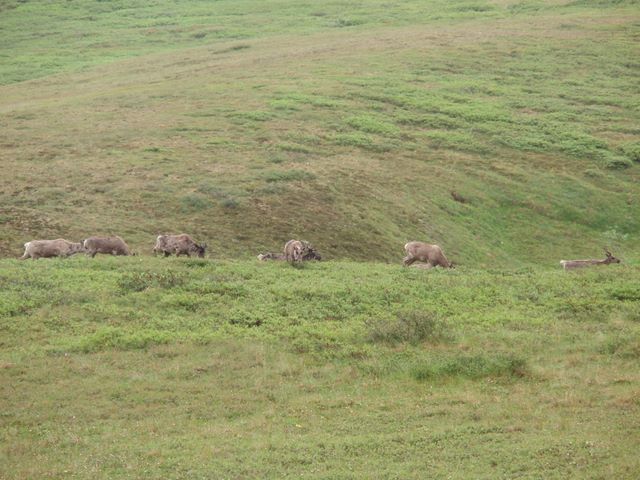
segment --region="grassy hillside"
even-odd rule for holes
[[[91,234],[120,233],[139,252],[148,253],[157,233],[186,231],[210,244],[213,257],[252,256],[262,250],[277,250],[290,237],[312,240],[326,257],[399,261],[405,241],[417,238],[441,244],[452,260],[465,265],[515,267],[538,264],[556,267],[559,258],[599,256],[605,243],[628,263],[638,262],[640,222],[638,4],[634,1],[385,1],[341,2],[224,0],[215,2],[98,2],[3,2],[0,6],[0,159],[0,254],[18,257],[24,242],[33,238],[83,238]],[[452,200],[452,189],[467,202]]]
[[[528,268],[506,273],[464,269],[427,272],[390,265],[341,262],[314,263],[298,269],[279,263],[139,258],[75,259],[31,262],[1,261],[0,280],[0,475],[3,479],[48,478],[451,478],[635,479],[640,468],[637,446],[640,441],[640,295],[637,267],[618,265],[573,273]]]
[[[637,1],[570,0],[439,0],[324,2],[307,0],[127,1],[7,1],[0,2],[0,257],[19,257],[25,240],[61,237],[77,240],[96,234],[120,234],[141,256],[24,261],[0,258],[0,478],[426,478],[637,479],[640,420],[640,245],[640,12]],[[414,238],[439,243],[458,269],[428,271],[399,267],[403,243]],[[149,258],[156,234],[185,231],[210,245],[210,259]],[[280,262],[257,262],[256,253],[279,250],[292,236],[310,240],[329,261],[293,267]],[[569,273],[559,270],[560,258],[600,257],[606,244],[624,263]]]

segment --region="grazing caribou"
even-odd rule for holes
[[[161,253],[166,257],[174,254],[177,256],[184,254],[190,257],[193,254],[201,258],[205,257],[206,243],[198,244],[187,234],[181,234],[177,235],[159,235],[157,238],[156,243],[153,249],[154,255]]]
[[[298,263],[302,261],[313,260],[321,261],[321,256],[309,242],[296,240],[289,240],[284,247],[284,252],[285,260],[290,263]]]
[[[613,256],[609,250],[606,248],[604,249],[606,256],[606,258],[602,260],[591,259],[583,260],[561,260],[560,264],[564,270],[570,270],[587,267],[595,265],[608,265],[612,263],[621,263],[620,259]]]
[[[439,246],[416,241],[413,241],[405,244],[404,248],[407,255],[403,260],[404,266],[411,266],[415,261],[424,262],[427,266],[420,268],[430,268],[440,266],[444,268],[453,268],[453,264],[448,261],[442,250]]]
[[[98,253],[114,255],[121,255],[128,256],[133,255],[128,246],[122,238],[118,236],[113,237],[89,237],[82,242],[87,255],[93,258]]]
[[[62,257],[67,257],[84,251],[83,243],[75,243],[59,238],[61,239],[49,240],[33,240],[24,244],[25,250],[24,255],[19,259],[24,260],[28,258],[35,260],[39,258]]]

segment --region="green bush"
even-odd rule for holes
[[[87,353],[101,351],[106,349],[129,350],[143,349],[154,345],[165,344],[169,342],[171,337],[168,333],[152,330],[144,330],[130,333],[114,327],[103,327],[92,334],[81,338],[76,342],[68,346],[65,350]]]
[[[608,338],[602,342],[599,349],[599,353],[606,355],[616,356],[621,358],[636,359],[640,359],[640,337],[627,334]]]
[[[634,162],[640,162],[640,142],[635,142],[633,143],[629,143],[622,146],[621,149],[624,155],[630,160]]]
[[[349,146],[365,148],[371,147],[373,144],[373,139],[369,135],[358,133],[352,133],[348,134],[338,134],[333,137],[334,143],[341,146]]]
[[[632,160],[631,160],[625,156],[620,155],[607,151],[602,154],[604,165],[606,168],[615,170],[620,169],[625,169],[631,167],[633,164]]]
[[[347,27],[356,26],[364,23],[364,20],[339,18],[334,21],[332,25],[333,26],[338,28],[342,28]]]
[[[453,357],[444,357],[426,361],[412,367],[411,372],[412,377],[419,381],[445,377],[462,377],[472,379],[477,379],[485,377],[524,377],[527,372],[527,365],[525,359],[512,354],[499,354],[492,356],[479,354],[477,355],[461,355]]]
[[[371,116],[363,115],[347,118],[346,123],[353,128],[367,133],[371,133],[389,136],[394,136],[399,133],[399,129],[393,124]]]
[[[376,343],[387,343],[391,344],[400,343],[404,343],[417,344],[425,342],[437,343],[451,339],[451,334],[448,327],[445,322],[441,320],[437,314],[429,311],[410,311],[398,313],[396,319],[391,321],[384,319],[371,320],[367,322],[368,334],[369,341]]]
[[[285,152],[289,152],[303,154],[309,154],[313,151],[303,145],[295,143],[288,143],[284,142],[278,144],[277,147],[281,150]]]
[[[172,288],[181,285],[185,282],[185,278],[183,274],[179,274],[172,271],[159,272],[134,272],[124,274],[117,282],[119,288],[123,293],[132,292],[140,292],[152,287],[167,288]]]
[[[234,209],[240,207],[240,203],[237,199],[230,197],[224,199],[220,202],[222,207],[226,209]]]
[[[183,211],[188,211],[190,212],[203,210],[211,206],[210,201],[205,197],[201,195],[197,194],[189,194],[182,197],[181,202]]]

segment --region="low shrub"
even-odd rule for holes
[[[301,170],[289,170],[287,171],[274,171],[268,172],[264,175],[264,179],[269,183],[276,182],[283,182],[303,180],[311,180],[315,178],[315,174]]]
[[[621,150],[626,157],[631,161],[636,162],[640,162],[640,142],[635,142],[633,143],[629,143],[621,146]]]
[[[372,138],[368,135],[360,133],[350,133],[346,134],[336,134],[333,138],[333,142],[338,145],[343,146],[359,147],[364,148],[368,148],[372,146],[374,142]]]
[[[231,197],[225,199],[220,202],[221,206],[226,209],[235,209],[239,207],[240,206],[240,202],[236,199]]]
[[[123,293],[130,292],[140,292],[152,287],[167,288],[172,288],[183,284],[185,280],[184,275],[178,274],[172,271],[159,272],[136,272],[124,274],[117,282],[119,288]]]
[[[348,118],[346,122],[348,125],[355,129],[363,132],[391,136],[399,135],[399,129],[393,124],[371,116],[363,115]]]
[[[640,339],[636,336],[630,335],[619,335],[607,338],[607,339],[599,345],[599,353],[628,359],[636,359],[640,358]]]
[[[338,28],[342,28],[354,26],[357,26],[364,23],[364,21],[362,20],[357,19],[337,18],[332,24],[332,26]]]
[[[602,155],[603,157],[604,166],[609,169],[617,170],[620,169],[625,169],[631,167],[633,164],[632,160],[625,156],[620,155],[612,153],[607,151]]]
[[[190,194],[182,197],[181,202],[182,207],[183,211],[190,211],[188,212],[199,211],[208,208],[211,204],[209,200],[205,197],[201,195],[197,194]]]
[[[92,334],[81,338],[76,342],[68,346],[65,350],[87,353],[95,352],[108,349],[125,350],[131,350],[144,349],[154,345],[165,344],[171,340],[171,336],[167,333],[153,330],[148,330],[138,331],[134,333],[125,332],[120,329],[112,327],[103,327]]]
[[[391,321],[384,319],[371,320],[367,322],[368,334],[369,341],[376,343],[387,343],[391,344],[400,343],[404,343],[417,344],[425,342],[437,343],[450,340],[452,336],[446,323],[440,319],[436,313],[427,311],[411,311],[398,313],[396,319]]]
[[[412,367],[410,373],[415,380],[422,381],[445,377],[462,377],[472,379],[477,379],[487,377],[524,377],[528,371],[525,359],[511,354],[499,354],[492,356],[479,354],[477,355],[461,355],[453,357],[443,357],[423,362]]]

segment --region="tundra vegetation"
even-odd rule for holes
[[[316,2],[312,0],[31,2],[0,1],[0,256],[18,258],[25,242],[35,238],[81,239],[101,232],[121,235],[140,257],[83,256],[35,261],[0,260],[0,477],[5,478],[550,478],[637,478],[640,410],[639,346],[640,118],[638,83],[638,3],[633,0],[529,0]],[[214,259],[148,257],[158,233],[184,231],[209,244]],[[328,262],[304,262],[300,268],[254,259],[291,238],[308,238]],[[404,243],[414,239],[440,245],[457,269],[401,268]],[[598,258],[605,244],[623,263],[563,273],[559,259]]]
[[[640,291],[638,266],[621,265],[580,270],[569,276],[560,268],[486,272],[467,268],[419,270],[394,265],[357,262],[306,262],[303,269],[292,268],[284,262],[222,261],[180,258],[78,257],[27,262],[3,260],[0,276],[0,403],[0,477],[8,479],[39,478],[290,478],[422,478],[429,471],[432,478],[635,478],[640,466],[637,450],[640,434]]]

